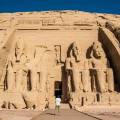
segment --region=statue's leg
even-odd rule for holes
[[[73,79],[75,87],[75,91],[79,91],[80,89],[83,90],[83,87],[80,74],[79,71],[80,70],[73,69]]]
[[[7,75],[7,79],[8,91],[10,91],[14,90],[15,86],[15,75],[13,71],[8,71]]]
[[[107,76],[108,88],[109,91],[112,92],[114,91],[114,78],[113,71],[110,67],[107,71]]]
[[[95,81],[96,71],[95,71],[91,69],[90,70],[90,79],[91,87],[91,91],[94,92],[96,91],[96,86]]]
[[[106,84],[106,82],[105,78],[106,80],[104,70],[100,69],[97,69],[97,80],[100,92],[106,92],[106,86],[105,88]]]
[[[16,87],[17,91],[21,92],[22,90],[22,70],[20,70],[16,72]]]
[[[31,72],[31,90],[34,90],[32,91],[37,90],[37,85],[38,81],[37,83],[38,79],[38,76],[36,75],[38,75],[36,71],[33,69]]]
[[[72,92],[71,81],[71,76],[70,71],[65,72],[67,73],[67,85],[69,93],[71,90]]]
[[[40,89],[43,91],[45,91],[46,87],[46,84],[48,75],[46,71],[41,71],[40,74]]]
[[[27,89],[27,73],[25,72],[23,72],[23,77],[22,75],[23,81],[22,82],[23,90],[26,91]]]
[[[90,79],[89,70],[86,70],[86,69],[82,71],[82,76],[83,88],[85,92],[91,92],[91,86]]]
[[[37,89],[39,92],[40,88],[40,72],[37,72]]]

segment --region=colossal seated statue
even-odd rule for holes
[[[31,84],[31,90],[34,91],[40,91],[41,88],[40,87],[41,78],[39,77],[43,76],[41,74],[42,65],[44,65],[40,62],[42,62],[42,58],[44,55],[44,51],[45,53],[46,47],[44,46],[38,46],[40,47],[35,47],[34,54],[34,58],[30,60],[29,68],[30,70],[30,78],[31,82],[30,80]]]
[[[73,42],[72,45],[71,50],[70,48],[69,54],[66,60],[66,69],[68,74],[68,78],[72,78],[74,82],[75,90],[76,91],[82,91],[86,92],[91,91],[90,79],[89,74],[89,69],[87,68],[88,64],[87,66],[88,63],[84,57],[83,58],[80,52],[79,48],[76,42]],[[70,76],[72,77],[69,77]]]
[[[44,46],[41,46],[35,50],[36,55],[35,53],[34,58],[35,59],[31,60],[30,66],[31,86],[31,90],[36,91],[46,92],[47,83],[49,74],[52,74],[49,72],[52,72],[52,70],[54,67],[56,62],[55,61],[55,54],[53,54],[53,51],[49,50],[48,49],[48,48]]]
[[[92,83],[94,83],[96,80],[96,84],[93,85],[92,87],[96,87],[97,90],[98,88],[100,93],[101,92],[114,91],[114,84],[113,73],[111,68],[107,68],[109,67],[107,63],[107,59],[100,43],[98,42],[93,42],[91,54],[90,57],[92,58],[90,59],[92,66],[91,64],[92,68],[92,74],[93,72],[92,76],[94,74],[95,81],[92,78]],[[93,86],[96,85],[98,86]]]
[[[11,53],[8,61],[7,70],[7,82],[8,90],[11,90],[15,92],[16,91],[21,92],[25,90],[27,90],[27,77],[28,69],[26,65],[27,61],[27,58],[25,54],[24,53],[24,49],[19,40],[18,42],[17,40],[16,46],[15,44],[15,49],[12,55]],[[20,43],[20,46],[19,44]]]
[[[50,82],[51,78],[55,80],[54,81],[56,80],[54,74],[54,73],[58,71],[54,71],[57,69],[55,69],[57,65],[56,62],[56,56],[53,50],[49,49],[47,49],[44,53],[44,54],[41,60],[41,64],[40,67],[41,65],[40,72],[40,87],[41,91],[46,91],[47,94],[49,94],[47,92],[49,92],[49,88],[52,86],[50,86],[51,80]],[[62,66],[57,66],[60,67]],[[54,87],[53,85],[52,87]]]
[[[20,46],[21,47],[17,48],[17,45],[15,49],[15,54],[16,60],[14,64],[14,69],[16,76],[16,90],[18,91],[22,91],[27,90],[27,79],[28,69],[26,64],[27,62],[27,56],[25,54],[24,48],[21,46],[24,46],[20,44],[20,45],[17,43],[19,47]]]

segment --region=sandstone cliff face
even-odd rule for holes
[[[90,104],[116,104],[116,100],[120,104],[119,96],[120,86],[120,19],[120,15],[105,14],[91,13],[76,11],[46,11],[44,12],[36,12],[2,13],[0,15],[0,86],[1,96],[4,96],[0,104],[6,106],[6,108],[27,108],[33,108],[44,109],[47,104],[51,105],[54,104],[54,99],[57,95],[61,96],[63,102],[69,102],[73,105],[77,104],[79,105]],[[17,96],[14,100],[9,97],[14,95],[18,95],[22,102],[17,103]],[[116,99],[112,100],[113,95]],[[7,101],[7,96],[10,98]]]

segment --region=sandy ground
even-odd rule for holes
[[[93,120],[94,118],[92,117],[100,118],[98,119],[105,120],[120,120],[120,106],[86,106],[82,108],[77,108],[77,111],[81,111],[76,113],[74,110],[61,110],[60,114],[62,115],[60,117],[58,116],[55,117],[56,119],[61,120],[65,117],[70,117],[69,120],[73,120],[73,118],[77,117],[76,120],[82,117],[83,119],[81,120],[86,120],[88,117],[88,115],[92,116],[91,119],[89,118],[88,120]],[[44,112],[32,110],[0,110],[0,120],[37,120],[41,119],[41,117],[45,118],[45,120],[52,120],[53,116],[54,110],[49,110]],[[88,114],[84,116],[84,115],[80,113],[83,113]],[[46,114],[47,111],[50,114]],[[51,119],[49,118],[52,117]]]
[[[99,118],[103,120],[120,120],[120,106],[85,106],[87,107],[79,108],[81,107],[77,108],[77,110],[85,113],[92,116]]]
[[[26,110],[0,110],[0,120],[30,120],[34,117],[41,113],[40,111]]]
[[[50,109],[46,111],[34,118],[31,120],[99,120],[97,118],[90,116],[84,114],[72,109],[60,109],[60,112],[58,112],[53,109]]]
[[[104,120],[120,120],[120,113],[106,112],[102,113],[86,113],[88,114],[101,119]]]

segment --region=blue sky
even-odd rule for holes
[[[16,12],[20,11],[18,12],[27,11],[39,11],[56,10],[78,10],[92,12],[110,13],[116,14],[120,14],[120,0],[0,0],[0,12]]]

